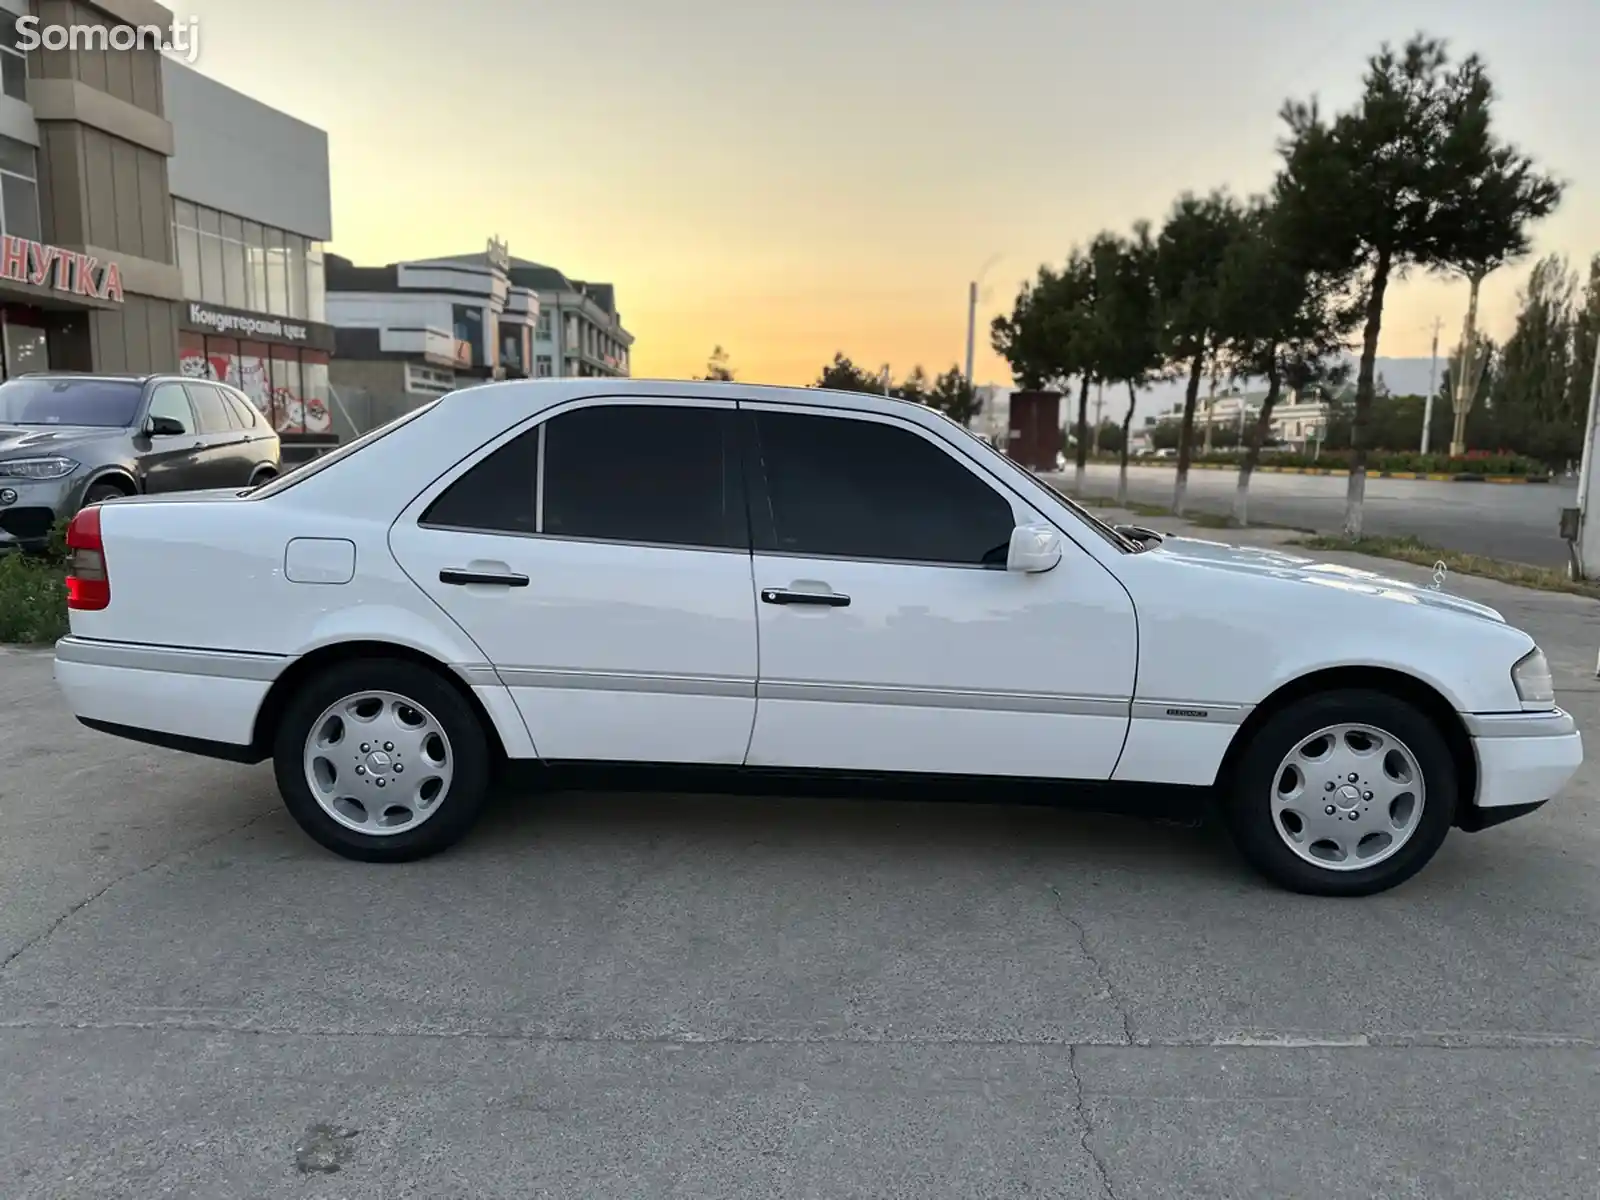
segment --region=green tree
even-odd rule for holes
[[[1352,538],[1361,532],[1368,430],[1375,386],[1375,363],[1388,285],[1409,268],[1456,269],[1476,258],[1485,267],[1487,250],[1507,227],[1503,220],[1476,222],[1462,210],[1475,194],[1471,171],[1484,168],[1483,148],[1496,149],[1488,130],[1492,95],[1482,63],[1472,57],[1453,70],[1443,42],[1419,33],[1398,53],[1386,44],[1369,61],[1360,98],[1351,110],[1325,121],[1315,103],[1286,103],[1283,114],[1289,133],[1282,146],[1284,166],[1275,191],[1300,257],[1332,275],[1344,275],[1359,284],[1363,311],[1362,345],[1351,424],[1351,463],[1344,528]],[[1525,212],[1536,197],[1526,192],[1511,208]],[[1466,128],[1481,121],[1480,133]]]
[[[921,404],[928,404],[929,385],[926,373],[921,365],[916,365],[901,383],[892,389],[892,394],[901,399]]]
[[[924,402],[966,428],[977,415],[981,406],[972,383],[958,367],[953,366],[936,378]]]
[[[1491,125],[1495,92],[1479,57],[1470,55],[1455,72],[1446,96],[1448,107],[1444,115],[1445,138],[1441,153],[1441,175],[1455,189],[1440,209],[1440,266],[1447,273],[1463,276],[1469,282],[1469,298],[1460,347],[1465,360],[1476,365],[1479,358],[1477,318],[1480,287],[1487,275],[1526,254],[1530,247],[1528,225],[1550,214],[1559,204],[1563,190],[1561,183],[1537,170],[1531,158],[1496,138]],[[1451,400],[1454,418],[1450,454],[1465,454],[1467,417],[1477,395],[1475,372],[1463,372]]]
[[[1569,381],[1568,411],[1578,414],[1580,451],[1586,421],[1590,394],[1595,378],[1596,351],[1600,341],[1600,254],[1590,260],[1584,291],[1575,317],[1573,333],[1573,368]]]
[[[824,389],[881,394],[884,390],[883,373],[873,373],[857,366],[847,357],[840,353],[836,353],[832,362],[823,368],[818,379],[812,386]]]
[[[1061,271],[1042,264],[1035,281],[1023,284],[1011,314],[993,320],[991,344],[1007,361],[1017,382],[1029,390],[1064,391],[1071,378],[1080,377],[1079,416],[1075,427],[1081,436],[1086,430],[1087,396],[1091,376],[1088,365],[1089,314],[1093,299],[1093,267],[1087,253],[1075,248]],[[1081,490],[1083,470],[1080,466],[1078,484]]]
[[[1255,200],[1248,209],[1241,234],[1232,245],[1224,265],[1218,320],[1224,336],[1223,358],[1231,375],[1265,379],[1268,388],[1246,438],[1236,489],[1232,516],[1239,525],[1247,524],[1249,483],[1271,429],[1271,415],[1285,388],[1299,393],[1319,384],[1333,385],[1344,368],[1340,357],[1360,315],[1357,310],[1342,301],[1343,279],[1335,274],[1320,273],[1295,259],[1281,212],[1266,200]]]
[[[1093,374],[1108,383],[1124,385],[1129,402],[1120,426],[1107,422],[1101,424],[1097,443],[1104,449],[1115,449],[1119,456],[1118,504],[1126,503],[1130,430],[1139,391],[1162,369],[1161,325],[1156,276],[1157,253],[1148,222],[1137,222],[1129,238],[1096,243],[1102,247],[1097,268],[1099,283],[1095,319],[1096,329]]]
[[[1155,267],[1156,290],[1161,304],[1162,354],[1172,370],[1188,374],[1179,440],[1173,512],[1183,514],[1192,449],[1195,409],[1203,376],[1224,342],[1219,320],[1224,266],[1232,246],[1243,230],[1244,211],[1236,199],[1220,189],[1203,198],[1187,192],[1175,204],[1156,242]]]
[[[728,365],[728,354],[719,343],[714,349],[707,362],[705,374],[696,378],[706,381],[732,381],[736,378],[733,371]]]

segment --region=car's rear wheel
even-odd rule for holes
[[[1448,746],[1432,719],[1412,705],[1384,692],[1350,689],[1300,699],[1269,718],[1246,746],[1229,783],[1223,805],[1233,837],[1246,859],[1267,878],[1296,892],[1333,896],[1366,896],[1397,886],[1420,870],[1438,850],[1453,823],[1458,789],[1457,771]]]
[[[288,703],[275,737],[274,766],[280,791],[294,819],[318,842],[346,858],[374,862],[410,861],[434,854],[456,843],[471,827],[483,809],[490,778],[490,753],[482,722],[457,689],[428,668],[399,660],[369,659],[338,664],[311,678]]]

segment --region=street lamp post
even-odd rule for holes
[[[976,313],[979,297],[979,289],[985,275],[1000,260],[1001,255],[992,255],[969,284],[965,366],[965,374],[968,384],[975,387],[974,370],[975,335]]]

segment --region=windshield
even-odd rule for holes
[[[435,398],[325,455],[310,462],[257,488],[240,494],[256,499],[272,496],[351,456],[431,409],[438,402]]]
[[[126,428],[134,424],[142,393],[141,384],[136,381],[54,378],[19,378],[0,384],[0,425],[57,426],[80,426]]]

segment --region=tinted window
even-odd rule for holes
[[[421,523],[465,529],[530,534],[537,532],[535,520],[535,493],[538,432],[536,428],[515,438],[472,468],[433,502],[421,518]]]
[[[236,428],[217,389],[205,384],[187,384],[187,388],[199,422],[200,432],[210,434],[226,432]]]
[[[0,424],[29,425],[68,425],[110,427],[128,427],[134,423],[142,393],[140,384],[130,381],[35,378],[18,378],[0,385]]]
[[[546,422],[542,532],[550,535],[601,538],[641,543],[744,548],[748,540],[731,409],[602,405],[562,414]]]
[[[909,430],[884,423],[844,418],[762,412],[755,415],[759,446],[770,502],[770,530],[765,519],[757,526],[762,548],[781,552],[887,560],[1004,566],[1014,522],[1011,506],[1002,495],[938,447]]]
[[[148,415],[152,418],[159,417],[166,417],[181,423],[184,434],[192,434],[196,428],[193,414],[183,386],[175,383],[159,384],[154,391]]]

